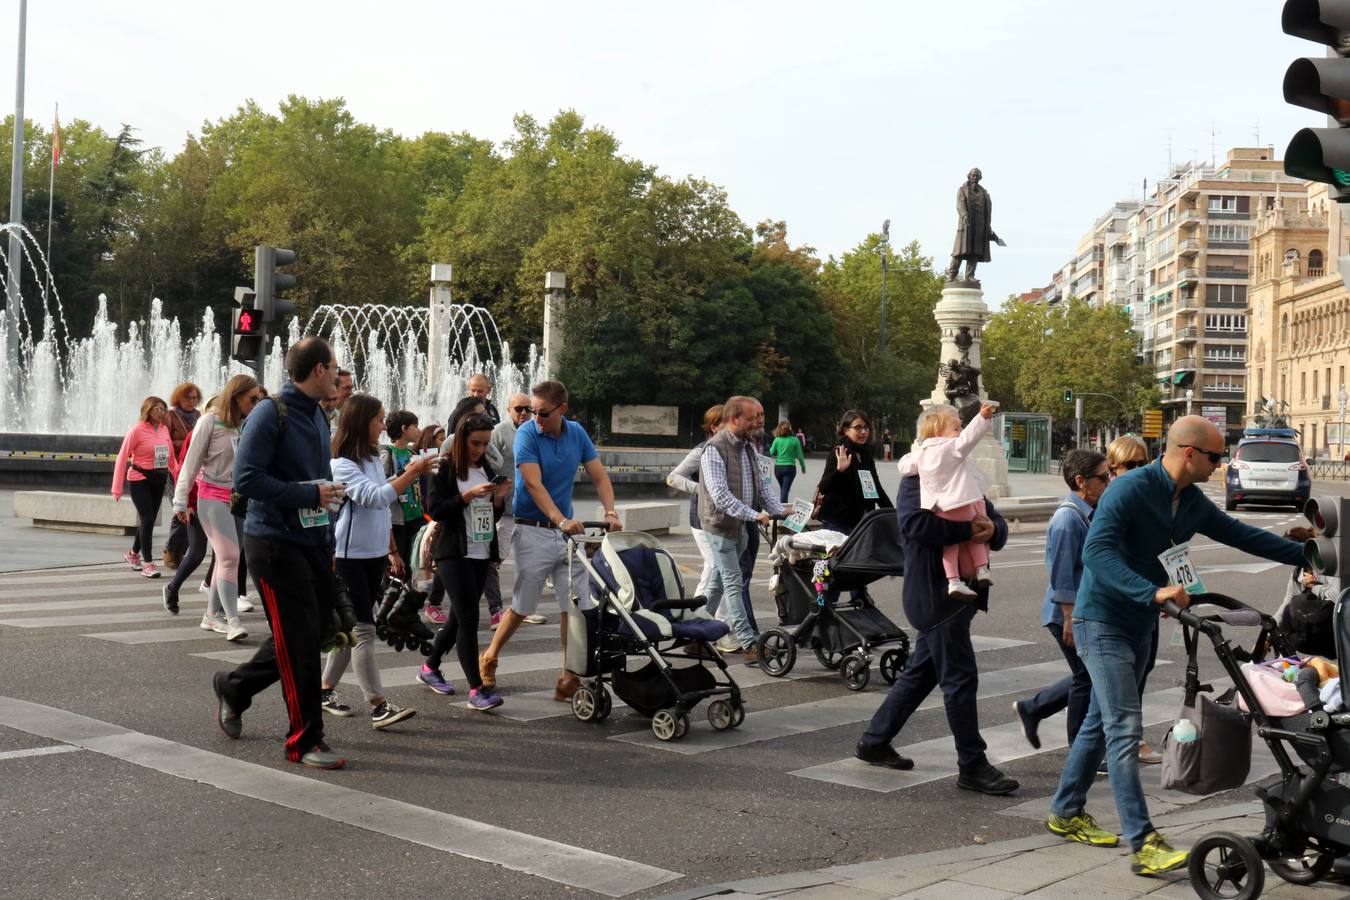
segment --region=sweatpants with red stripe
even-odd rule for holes
[[[321,659],[318,645],[320,614],[327,615],[336,590],[330,548],[244,536],[244,551],[261,593],[264,611],[272,632],[251,660],[240,665],[223,680],[222,691],[229,706],[241,713],[251,705],[253,697],[279,680],[290,721],[284,749],[289,760],[296,762],[323,739],[321,700]]]

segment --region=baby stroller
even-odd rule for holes
[[[586,523],[587,534],[569,538],[569,564],[582,564],[591,578],[590,609],[581,609],[573,598],[568,617],[567,669],[585,680],[571,699],[575,717],[584,722],[603,721],[613,709],[610,690],[639,714],[650,717],[653,734],[662,741],[680,740],[688,731],[690,709],[708,698],[707,720],[718,732],[738,726],[744,720],[745,708],[739,688],[712,643],[728,633],[728,626],[706,614],[704,597],[686,598],[677,564],[656,539],[642,532],[603,533],[603,524]],[[675,666],[664,654],[680,648],[691,665]],[[711,661],[721,670],[721,681],[704,664]],[[586,548],[597,545],[594,557],[587,557]]]
[[[1350,849],[1350,789],[1342,781],[1350,770],[1350,712],[1327,713],[1317,695],[1316,681],[1298,688],[1308,709],[1300,713],[1275,717],[1267,713],[1241,664],[1248,659],[1260,660],[1267,648],[1286,655],[1291,648],[1274,620],[1229,597],[1215,594],[1195,595],[1191,609],[1181,610],[1169,603],[1166,610],[1182,624],[1190,653],[1201,633],[1209,638],[1221,663],[1279,766],[1280,772],[1257,783],[1255,791],[1265,806],[1266,826],[1259,836],[1249,838],[1226,832],[1207,834],[1193,845],[1188,863],[1192,888],[1204,900],[1253,900],[1261,895],[1265,879],[1263,860],[1280,878],[1295,884],[1312,884],[1324,878]],[[1334,623],[1335,639],[1341,661],[1350,645],[1349,588],[1337,598]],[[1257,624],[1258,619],[1263,631],[1251,654],[1227,640],[1219,624]],[[1343,667],[1338,675],[1343,696],[1350,696],[1350,671]],[[1189,664],[1187,691],[1206,688],[1193,679]],[[1218,615],[1207,613],[1200,604],[1219,606]]]
[[[780,620],[779,626],[763,630],[758,643],[760,667],[774,678],[787,675],[794,668],[798,648],[811,647],[820,663],[830,670],[839,670],[846,687],[859,692],[869,684],[871,662],[878,648],[894,644],[880,654],[879,670],[887,684],[893,684],[909,658],[910,646],[907,634],[880,611],[863,588],[886,576],[903,576],[903,559],[894,510],[878,509],[868,513],[841,545],[832,546],[816,537],[830,533],[818,532],[771,537],[775,564],[773,584]],[[861,590],[856,600],[845,595],[851,590]],[[827,592],[839,592],[833,603],[828,600]]]

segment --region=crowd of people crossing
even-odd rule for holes
[[[125,563],[146,578],[162,577],[153,552],[155,523],[166,494],[174,511],[163,559],[175,572],[162,589],[165,612],[178,615],[183,587],[210,554],[202,628],[236,642],[249,634],[239,615],[261,605],[271,631],[250,660],[213,678],[217,723],[235,740],[256,694],[280,681],[289,724],[284,753],[293,762],[333,770],[347,762],[326,740],[323,717],[356,715],[338,691],[347,668],[353,668],[372,727],[381,730],[416,715],[386,696],[374,652],[409,591],[436,632],[407,640],[423,652],[416,679],[440,696],[458,693],[443,667],[450,656],[464,677],[467,707],[486,712],[506,703],[498,690],[498,666],[521,626],[548,622],[540,603],[551,584],[563,653],[552,697],[568,703],[582,683],[566,666],[569,602],[590,597],[586,571],[569,560],[569,539],[585,529],[572,504],[578,471],[592,482],[607,531],[621,528],[613,486],[588,431],[569,415],[569,394],[558,380],[543,381],[495,406],[487,376],[475,375],[443,428],[358,391],[325,340],[307,336],[286,355],[287,382],[272,396],[250,375],[236,375],[206,401],[196,384],[179,385],[169,400],[148,396],[117,457],[111,493],[131,496],[139,523]],[[1305,533],[1276,536],[1228,517],[1199,489],[1220,463],[1224,437],[1207,419],[1178,418],[1155,460],[1141,440],[1123,436],[1102,453],[1075,448],[1062,459],[1067,493],[1048,525],[1045,555],[1048,579],[1039,619],[1068,663],[1064,678],[1013,706],[1027,742],[1039,748],[1041,722],[1067,709],[1068,759],[1045,826],[1066,839],[1102,847],[1120,842],[1084,809],[1095,776],[1107,774],[1136,874],[1159,875],[1185,864],[1186,853],[1171,847],[1150,822],[1138,766],[1160,761],[1143,739],[1142,696],[1158,651],[1158,618],[1164,603],[1187,606],[1186,589],[1171,583],[1159,557],[1197,533],[1278,562],[1299,565]],[[994,403],[961,412],[939,403],[920,415],[913,449],[900,457],[894,502],[877,467],[872,420],[857,408],[843,413],[814,493],[812,516],[825,529],[847,537],[872,510],[894,508],[906,566],[901,603],[916,637],[912,655],[855,746],[860,761],[901,771],[915,766],[891,744],[929,693],[940,686],[959,761],[958,787],[992,795],[1010,795],[1020,784],[990,762],[978,723],[978,675],[970,624],[987,607],[1007,529],[974,463],[972,451],[988,435]],[[728,627],[716,650],[758,665],[760,629],[749,594],[762,528],[787,513],[793,480],[806,471],[804,435],[784,419],[766,436],[764,406],[754,397],[732,396],[703,415],[704,439],[666,476],[668,486],[689,495],[688,524],[703,561],[694,593]],[[510,597],[502,590],[501,565],[515,564]],[[492,639],[478,643],[483,602]]]

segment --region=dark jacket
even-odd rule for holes
[[[299,510],[318,507],[319,485],[300,482],[331,481],[329,427],[317,402],[300,391],[293,382],[287,382],[276,397],[263,400],[245,420],[235,456],[234,471],[234,489],[249,499],[244,534],[257,538],[288,541],[313,546],[331,545],[331,527],[303,528],[300,523]],[[285,423],[281,421],[278,403],[285,405]]]
[[[866,512],[879,507],[891,508],[893,504],[883,486],[870,450],[845,438],[840,442],[849,452],[854,462],[843,472],[838,471],[835,451],[831,450],[826,456],[825,467],[818,486],[822,499],[818,517],[820,521],[845,525],[850,529],[856,526]],[[878,500],[867,500],[863,498],[861,485],[856,473],[859,468],[870,471],[877,488]]]
[[[921,507],[919,476],[901,478],[896,511],[905,562],[905,575],[902,587],[903,609],[912,626],[919,631],[926,631],[942,623],[967,607],[968,603],[949,597],[941,553],[944,546],[969,540],[973,532],[972,523],[948,521]],[[986,514],[994,524],[994,535],[989,544],[990,551],[1000,551],[1008,538],[1007,524],[989,500],[985,499]],[[975,604],[981,611],[987,611],[988,589],[972,585],[978,594]]]
[[[427,513],[433,520],[443,525],[438,529],[432,549],[432,555],[435,560],[464,557],[468,549],[468,538],[464,512],[467,507],[457,486],[457,479],[453,465],[447,456],[441,463],[436,473],[432,478],[426,508]],[[500,560],[498,536],[495,528],[488,557],[494,561]],[[489,482],[497,475],[485,455],[480,464]],[[494,504],[494,520],[500,520],[505,506]]]

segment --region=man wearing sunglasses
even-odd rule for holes
[[[575,596],[583,606],[590,603],[588,576],[584,567],[574,562],[569,566],[566,536],[580,534],[584,529],[580,520],[573,518],[573,491],[577,467],[584,467],[603,506],[607,527],[612,531],[620,529],[612,485],[589,436],[579,423],[566,419],[568,392],[561,382],[550,380],[533,386],[531,402],[534,420],[517,428],[513,447],[515,466],[512,534],[509,543],[515,558],[516,575],[511,606],[505,610],[488,649],[479,657],[483,683],[494,688],[499,655],[525,618],[536,613],[546,580],[551,577],[560,614],[563,657],[563,669],[555,687],[554,700],[567,703],[580,686],[580,680],[566,671],[568,600]]]
[[[1223,435],[1214,424],[1199,416],[1180,417],[1169,430],[1163,458],[1119,476],[1099,501],[1083,550],[1083,571],[1072,615],[1074,642],[1092,681],[1092,697],[1086,718],[1075,739],[1050,808],[1047,829],[1067,839],[1098,846],[1115,846],[1115,835],[1098,828],[1083,806],[1104,755],[1121,826],[1132,847],[1131,867],[1134,874],[1154,876],[1186,866],[1187,852],[1173,849],[1151,824],[1139,776],[1138,745],[1143,736],[1140,681],[1150,659],[1152,637],[1161,605],[1171,600],[1184,609],[1188,604],[1187,588],[1172,583],[1160,557],[1199,533],[1216,541],[1286,565],[1302,564],[1303,545],[1235,520],[1218,508],[1197,485],[1210,479],[1225,451]]]

